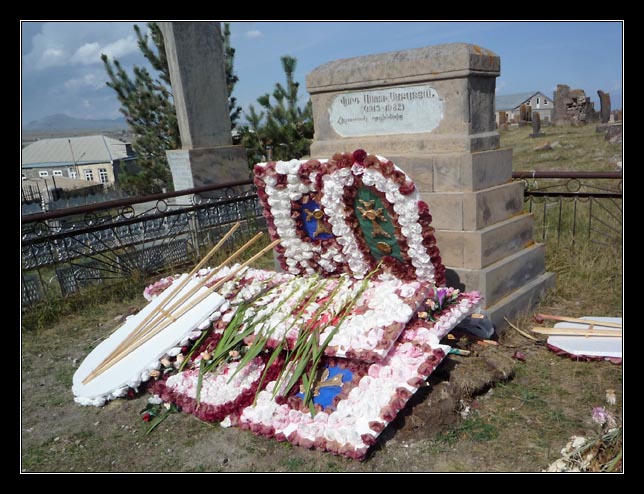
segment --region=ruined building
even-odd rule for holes
[[[552,116],[552,120],[555,125],[582,125],[588,122],[595,121],[597,117],[594,107],[594,104],[582,89],[573,89],[572,91],[568,85],[559,84],[554,94],[554,110]]]

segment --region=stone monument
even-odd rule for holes
[[[359,148],[391,159],[408,173],[429,205],[443,262],[448,267],[447,285],[481,292],[485,300],[485,307],[498,329],[504,325],[503,317],[531,307],[547,287],[554,283],[554,275],[544,272],[544,246],[533,242],[533,216],[523,211],[523,184],[512,181],[512,149],[500,149],[494,114],[495,81],[500,72],[500,58],[493,53],[475,45],[457,43],[334,61],[317,68],[307,76],[307,87],[312,99],[315,133],[310,155],[315,158],[328,158],[337,152],[352,151]]]
[[[172,173],[175,190],[182,190],[194,187],[250,178],[244,147],[232,145],[232,141],[224,63],[221,29],[218,22],[159,22],[163,34],[182,145],[182,149],[167,151],[167,158]]]
[[[558,126],[563,125],[583,125],[594,118],[596,113],[594,109],[594,104],[582,89],[573,89],[572,91],[568,85],[558,84],[553,96],[554,106],[552,116],[553,123]]]
[[[596,128],[596,132],[606,132],[608,128],[611,114],[611,107],[610,94],[605,92],[602,90],[598,90],[597,92],[600,102],[600,124]]]
[[[527,122],[531,120],[531,109],[528,105],[524,104],[521,104],[520,107],[519,126],[526,126]]]
[[[600,122],[603,124],[607,124],[609,121],[611,110],[611,105],[610,94],[605,92],[599,89],[597,92],[600,100]]]
[[[542,137],[546,134],[540,131],[541,127],[541,118],[539,113],[535,112],[532,116],[532,126],[533,132],[528,136],[532,138]]]

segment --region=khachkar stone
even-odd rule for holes
[[[610,118],[611,108],[610,94],[601,90],[597,91],[600,102],[600,120],[602,124],[607,124]]]
[[[538,112],[534,112],[532,116],[532,126],[533,132],[528,136],[532,138],[540,137],[544,137],[545,133],[540,132],[541,126],[541,118],[539,113]]]
[[[519,126],[525,126],[530,119],[530,107],[529,107],[525,104],[521,104],[520,109]]]
[[[249,178],[246,154],[242,146],[232,146],[232,140],[224,62],[224,56],[221,30],[218,22],[159,22],[163,34],[182,145],[182,149],[167,151],[167,157],[172,173],[175,190],[182,190],[203,185],[216,184]]]
[[[487,310],[498,328],[504,324],[503,318],[530,307],[554,280],[553,274],[544,272],[544,246],[533,242],[533,216],[523,211],[523,185],[512,181],[512,149],[501,149],[494,113],[495,78],[500,74],[500,58],[490,51],[474,45],[457,43],[334,61],[318,67],[307,76],[307,87],[312,99],[315,133],[310,155],[315,158],[327,158],[338,152],[360,149],[389,158],[412,178],[430,208],[443,262],[448,266],[447,285],[469,290],[479,290],[484,297]]]
[[[599,89],[597,92],[600,102],[600,124],[596,128],[596,132],[606,132],[610,126],[609,122],[611,113],[611,107],[610,94],[605,92]]]

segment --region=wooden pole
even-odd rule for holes
[[[98,370],[111,356],[119,353],[128,346],[131,342],[136,340],[138,334],[152,318],[164,313],[169,317],[173,317],[165,309],[166,305],[175,298],[175,297],[186,285],[195,273],[197,273],[219,249],[223,246],[226,241],[240,226],[240,222],[236,222],[231,228],[220,240],[191,271],[188,276],[175,286],[171,286],[167,293],[163,294],[164,298],[162,302],[142,320],[122,342],[108,355],[104,361],[100,363],[95,370]],[[82,384],[87,384],[84,380]]]
[[[128,355],[138,347],[145,343],[165,329],[181,317],[192,308],[203,301],[213,292],[226,282],[233,278],[237,273],[262,256],[268,251],[274,248],[280,242],[279,238],[261,250],[241,265],[236,268],[223,278],[210,287],[203,293],[197,296],[196,299],[181,307],[177,314],[173,314],[174,320],[166,319],[159,325],[160,321],[151,326],[149,326],[124,348],[118,352],[114,351],[93,371],[83,380],[83,384],[86,384],[110,368]],[[191,297],[196,291],[204,286],[204,283],[189,292]],[[237,255],[248,247],[245,245],[236,252]],[[181,306],[185,301],[185,296],[179,300],[183,300]],[[180,307],[175,305],[174,310]],[[260,236],[255,236],[255,241]]]
[[[183,306],[176,315],[176,320],[181,317],[195,306],[199,304],[224,283],[230,280],[240,271],[246,268],[248,265],[256,260],[278,244],[280,241],[279,239],[274,241],[228,275],[211,287],[205,292],[197,296],[196,299]],[[138,347],[145,343],[175,322],[167,319],[160,325],[153,329],[155,330],[149,332],[140,339],[126,352],[119,356],[97,375],[103,372],[121,360]]]
[[[605,322],[586,319],[575,318],[562,316],[543,314],[538,314],[535,316],[538,322],[542,322],[539,320],[551,320],[556,321],[571,322],[589,325],[590,326],[598,326],[618,328],[622,328],[622,324],[620,323]]]
[[[171,314],[180,307],[187,300],[191,297],[215,275],[220,267],[229,263],[238,257],[247,249],[255,243],[262,235],[261,231],[252,238],[225,260],[218,267],[214,269],[206,276],[199,280],[199,284],[185,294],[164,311]],[[142,329],[146,331],[156,326],[163,320],[167,318],[163,313],[157,313],[156,316],[147,327],[140,325],[138,329]]]
[[[162,312],[165,307],[186,285],[195,273],[197,273],[216,252],[218,252],[225,242],[240,226],[240,222],[237,222],[191,271],[176,287],[172,286],[170,287],[172,291],[165,295],[164,301],[142,321],[136,327],[131,334],[135,334],[140,329],[153,317]]]
[[[608,329],[574,328],[567,328],[569,327],[559,328],[536,327],[531,329],[532,331],[539,334],[565,336],[582,336],[589,337],[593,336],[598,337],[615,337],[622,338],[622,332]]]

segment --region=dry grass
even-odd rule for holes
[[[513,170],[518,171],[615,171],[615,163],[622,160],[622,144],[611,144],[605,140],[603,133],[596,133],[594,124],[582,127],[556,126],[541,127],[546,136],[541,138],[530,138],[529,134],[533,131],[531,127],[518,127],[500,131],[502,147],[513,147]],[[547,142],[551,144],[558,142],[561,146],[548,151],[537,151],[533,149]]]

